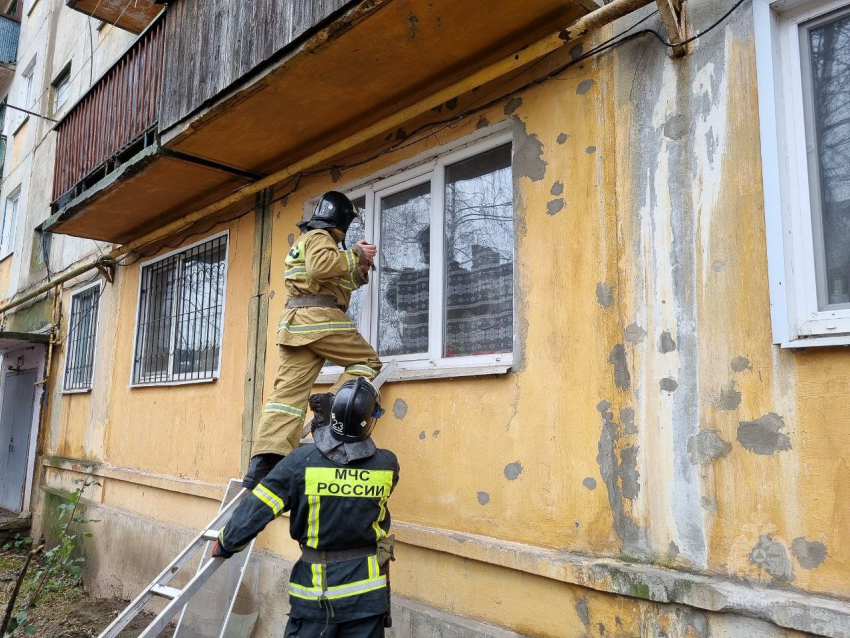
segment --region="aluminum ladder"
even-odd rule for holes
[[[231,518],[235,510],[248,491],[242,487],[229,503],[224,506],[217,515],[167,567],[128,605],[97,638],[117,638],[122,630],[137,616],[141,613],[149,601],[155,597],[168,601],[165,606],[137,638],[153,638],[157,636],[222,565],[226,558],[211,558],[188,582],[182,589],[170,586],[169,582],[192,558],[206,543],[217,541],[219,531]],[[396,366],[395,362],[388,362],[373,382],[374,387],[378,388],[388,379]],[[304,424],[303,437],[310,433],[312,418]],[[310,438],[302,439],[302,445],[310,442]]]

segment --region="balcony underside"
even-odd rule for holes
[[[195,209],[218,200],[233,190],[249,182],[250,176],[238,175],[217,167],[204,165],[171,155],[154,145],[143,151],[88,189],[55,213],[43,226],[47,231],[124,244],[154,228],[164,225]]]
[[[155,4],[153,0],[134,0],[129,3],[125,0],[67,0],[66,3],[68,7],[100,20],[137,34],[143,31],[163,8],[163,4]]]

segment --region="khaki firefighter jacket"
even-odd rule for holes
[[[285,261],[285,287],[288,298],[319,295],[332,298],[337,304],[337,308],[319,307],[285,308],[280,316],[277,333],[277,344],[288,346],[302,346],[313,342],[328,334],[336,332],[356,331],[356,326],[345,313],[348,308],[352,292],[369,282],[369,277],[359,267],[366,261],[358,245],[346,250],[339,249],[338,244],[344,237],[342,231],[335,229],[316,229],[303,234],[291,248]]]

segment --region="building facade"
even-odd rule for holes
[[[33,387],[20,505],[49,536],[52,514],[80,477],[98,477],[85,502],[96,525],[86,547],[86,584],[94,596],[133,598],[213,516],[230,478],[241,476],[250,455],[253,428],[276,369],[276,320],[284,304],[283,261],[315,199],[331,188],[346,192],[364,212],[365,225],[351,230],[379,244],[379,268],[349,313],[384,359],[397,361],[375,438],[400,456],[401,481],[390,503],[398,548],[392,576],[397,636],[788,637],[850,635],[850,552],[847,548],[850,435],[843,423],[850,385],[850,293],[844,168],[850,3],[844,0],[688,2],[684,23],[694,42],[668,47],[679,3],[613,2],[600,14],[596,0],[414,0],[202,2],[38,1],[23,11],[17,66],[8,99],[54,121],[7,113],[8,146],[1,199],[16,216],[0,266],[3,366],[0,437],[22,387]],[[258,538],[235,613],[258,612],[252,637],[281,634],[288,569],[298,553],[284,517]],[[594,27],[586,35],[569,29],[580,18]]]

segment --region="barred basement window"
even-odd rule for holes
[[[82,392],[91,390],[95,357],[98,310],[101,291],[101,282],[97,282],[73,293],[71,300],[71,308],[66,346],[65,368],[63,384],[63,392]]]
[[[137,385],[208,381],[219,377],[220,366],[226,275],[228,236],[227,231],[212,238],[142,264],[133,368],[131,383]]]

